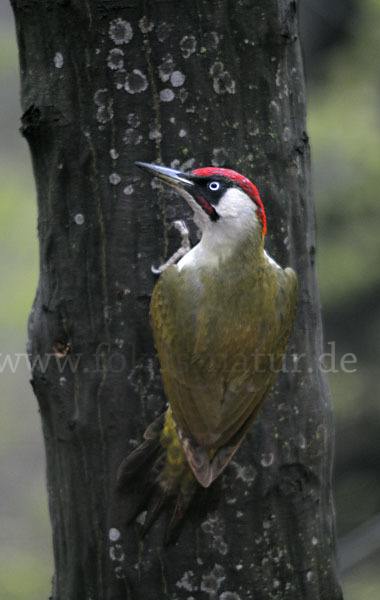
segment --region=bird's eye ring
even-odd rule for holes
[[[208,184],[208,188],[212,191],[217,191],[220,187],[220,183],[216,181],[213,181]]]

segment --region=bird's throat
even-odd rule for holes
[[[216,231],[216,227],[205,229],[199,243],[190,250],[176,265],[180,271],[185,267],[194,268],[208,267],[215,268],[222,267],[226,263],[232,261],[244,263],[257,262],[264,259],[263,240],[261,233],[255,230],[242,233],[240,231],[240,236],[230,229],[226,231]]]

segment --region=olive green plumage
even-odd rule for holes
[[[175,222],[184,236],[182,248],[155,272],[162,273],[154,289],[151,304],[151,322],[169,406],[167,412],[150,425],[144,435],[145,441],[123,460],[118,471],[118,486],[125,486],[136,474],[145,475],[151,462],[158,493],[153,495],[144,528],[149,528],[168,496],[176,496],[176,503],[169,531],[175,530],[196,489],[195,480],[207,488],[225,468],[239,447],[271,388],[279,371],[293,324],[297,298],[297,277],[291,269],[282,269],[264,251],[264,237],[266,230],[266,216],[257,188],[245,177],[230,169],[211,167],[198,169],[189,174],[159,165],[137,163],[142,169],[174,186],[191,207],[202,234],[201,240],[190,252],[186,243],[186,226],[181,222]]]
[[[164,271],[154,289],[151,304],[151,319],[155,342],[160,362],[164,386],[178,435],[190,466],[201,485],[207,486],[222,472],[238,448],[276,378],[293,324],[297,294],[297,277],[291,269],[282,269],[264,253],[262,237],[249,236],[236,249],[234,253],[218,265],[184,266],[181,271],[174,265]]]

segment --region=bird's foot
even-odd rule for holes
[[[181,233],[181,245],[177,251],[162,265],[156,268],[152,264],[151,269],[154,274],[159,275],[170,266],[175,263],[191,249],[189,238],[189,230],[184,220],[176,220],[171,224]]]

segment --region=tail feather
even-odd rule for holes
[[[153,458],[160,448],[160,440],[153,441],[151,440],[147,440],[141,444],[122,461],[117,471],[116,477],[118,490],[122,489],[131,479],[137,475],[143,466]]]
[[[153,459],[161,448],[160,439],[161,431],[164,421],[165,413],[157,418],[149,427],[144,434],[145,441],[141,444],[122,461],[117,471],[117,489],[121,489],[134,477],[141,471],[141,468]]]
[[[176,541],[179,531],[180,527],[183,523],[185,515],[196,493],[197,489],[196,483],[194,479],[194,485],[189,489],[188,489],[186,494],[181,493],[178,495],[174,511],[171,518],[170,522],[165,534],[165,544],[167,545]]]
[[[189,466],[177,435],[170,411],[157,418],[144,434],[145,441],[123,460],[117,471],[117,489],[120,490],[135,477],[136,484],[130,490],[130,500],[135,505],[128,522],[136,519],[146,509],[145,519],[141,527],[141,535],[145,536],[165,506],[175,501],[175,507],[165,537],[166,544],[173,540],[186,512],[198,487],[196,480]]]
[[[144,537],[152,526],[165,506],[167,499],[167,497],[164,491],[157,488],[149,505],[146,516],[141,528],[141,536]]]

